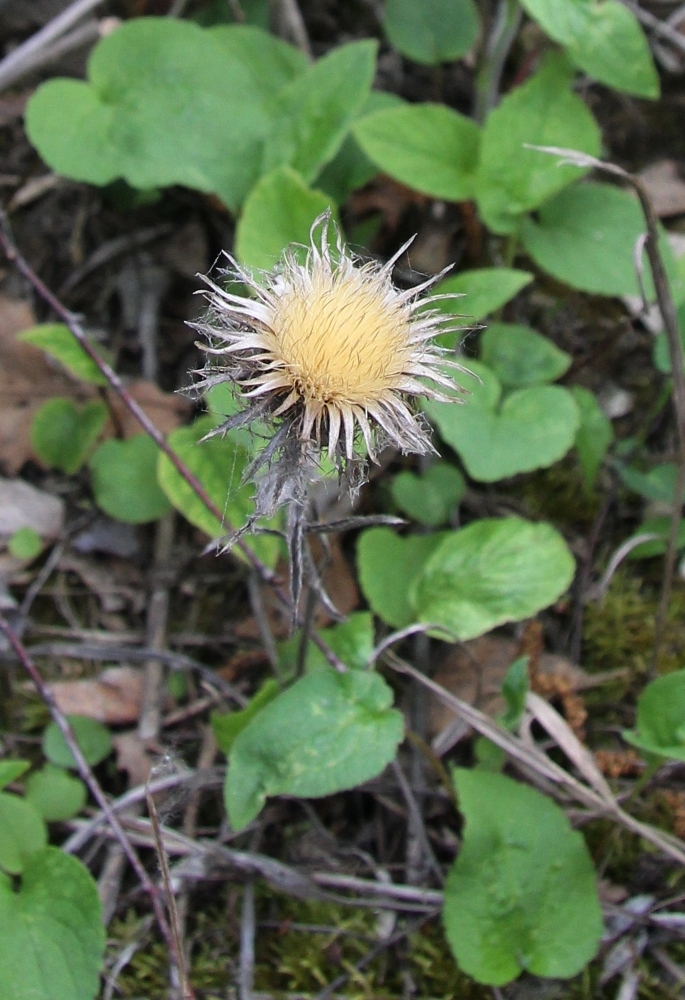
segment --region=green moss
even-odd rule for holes
[[[585,669],[596,671],[627,669],[631,678],[644,677],[650,666],[654,645],[655,627],[659,598],[658,590],[644,584],[631,565],[620,569],[615,576],[603,601],[587,603],[585,614],[582,663]],[[685,588],[676,582],[671,595],[659,667],[662,674],[685,666]]]

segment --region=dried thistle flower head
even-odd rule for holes
[[[449,316],[429,306],[440,296],[418,297],[442,277],[442,273],[409,290],[398,290],[391,281],[392,268],[409,243],[383,266],[359,261],[345,249],[337,232],[337,253],[331,254],[328,238],[330,219],[327,213],[315,221],[304,264],[289,250],[273,272],[261,273],[259,282],[228,256],[232,268],[225,275],[246,285],[252,295],[237,295],[207,278],[209,313],[196,327],[208,340],[200,345],[210,357],[201,388],[229,381],[237,390],[244,409],[224,422],[214,433],[258,421],[270,428],[270,438],[246,474],[257,481],[256,517],[271,514],[282,502],[301,501],[325,451],[338,471],[359,482],[365,462],[364,445],[369,459],[376,462],[379,448],[391,444],[407,454],[434,451],[426,426],[414,403],[419,396],[453,401],[455,384],[445,371],[446,365],[463,371],[434,340],[437,334],[453,329]]]

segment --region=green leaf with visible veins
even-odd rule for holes
[[[259,712],[237,738],[231,750],[225,788],[225,800],[230,821],[235,830],[242,829],[258,814],[268,797],[281,794],[304,798],[322,797],[360,784],[378,775],[394,757],[397,746],[403,737],[403,717],[392,706],[393,694],[383,678],[374,672],[353,670],[341,674],[330,668],[316,671],[300,679]]]
[[[99,991],[105,938],[101,907],[96,884],[83,864],[75,858],[54,847],[48,847],[33,855],[24,871],[19,892],[15,891],[9,878],[0,874],[0,997],[13,1000],[93,1000]]]

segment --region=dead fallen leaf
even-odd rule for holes
[[[147,784],[153,765],[153,760],[135,730],[129,732],[121,733],[114,736],[112,741],[116,752],[116,765],[118,770],[127,772],[129,777],[129,783],[131,787]]]
[[[646,188],[651,200],[656,215],[661,218],[666,218],[678,215],[685,214],[685,182],[680,175],[676,161],[666,159],[656,162],[645,169],[638,174]]]
[[[425,196],[418,193],[386,176],[382,175],[363,188],[352,195],[349,202],[349,207],[353,217],[376,211],[381,213],[389,230],[393,233],[397,228],[401,218],[408,206],[414,204],[424,205],[428,200]]]
[[[192,407],[190,400],[176,394],[164,392],[153,383],[145,380],[135,380],[126,385],[128,393],[141,407],[159,430],[166,435],[184,422]],[[137,419],[130,412],[112,390],[108,390],[108,401],[110,408],[115,414],[124,437],[128,438],[141,433],[143,429]],[[113,433],[113,428],[109,427],[109,433]]]
[[[495,718],[504,711],[505,705],[500,693],[503,680],[510,665],[521,653],[521,646],[515,640],[487,635],[454,647],[443,662],[434,679],[451,693]],[[575,692],[597,684],[597,676],[589,674],[563,657],[555,654],[540,653],[536,677],[542,679],[552,677],[563,679],[568,685],[568,690]],[[454,714],[446,707],[433,698],[431,705],[429,724],[429,733],[432,738],[453,720]]]
[[[8,479],[0,478],[0,539],[7,539],[22,528],[32,528],[45,540],[55,539],[63,528],[65,515],[65,505],[62,499],[39,489],[20,479]]]
[[[61,711],[66,714],[84,715],[108,725],[123,725],[137,722],[139,715],[143,692],[143,675],[140,670],[127,666],[106,668],[97,678],[68,681],[57,681],[50,685],[53,694]]]

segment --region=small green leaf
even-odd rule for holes
[[[33,560],[43,551],[43,542],[39,534],[32,527],[24,527],[17,530],[10,538],[8,542],[8,552],[15,558],[26,560]]]
[[[469,370],[480,377],[480,384],[467,383],[470,393],[462,404],[424,401],[424,409],[444,440],[459,453],[470,476],[479,481],[492,482],[535,469],[548,467],[564,456],[574,443],[579,423],[578,410],[570,391],[558,386],[535,386],[514,391],[499,405],[501,386],[495,374],[482,363],[469,361]]]
[[[26,798],[36,809],[45,821],[50,822],[64,821],[72,818],[80,812],[85,804],[87,796],[86,787],[80,779],[71,776],[61,767],[47,763],[43,768],[31,774],[26,781]]]
[[[420,523],[433,527],[441,525],[448,521],[455,506],[462,498],[466,490],[466,484],[464,478],[458,469],[446,462],[439,462],[432,466],[420,477],[409,471],[400,472],[394,479],[391,486],[393,499],[401,511]]]
[[[33,450],[41,462],[49,468],[57,468],[69,475],[76,473],[83,465],[101,433],[107,418],[107,406],[100,400],[93,400],[80,407],[67,397],[57,397],[47,401],[36,413],[31,426],[30,437]]]
[[[685,670],[679,670],[658,678],[647,685],[639,697],[637,707],[636,731],[623,731],[624,739],[643,752],[685,762]]]
[[[566,61],[557,55],[548,55],[539,71],[526,82],[509,93],[488,117],[483,133],[477,195],[478,206],[486,224],[497,233],[510,233],[516,230],[522,214],[536,208],[583,173],[579,168],[570,165],[558,166],[558,159],[527,148],[528,145],[553,146],[578,150],[596,156],[600,153],[600,133],[596,122],[584,103],[571,89],[573,73]]]
[[[97,504],[106,513],[118,520],[133,524],[154,521],[163,516],[171,507],[157,480],[157,465],[158,447],[147,434],[139,434],[124,441],[109,440],[100,445],[92,455],[89,464],[91,472],[93,493]]]
[[[218,436],[205,441],[200,440],[216,426],[215,420],[207,415],[198,419],[190,426],[177,429],[170,434],[167,442],[198,478],[215,504],[225,515],[225,523],[220,522],[206,507],[164,454],[159,455],[158,476],[161,487],[173,505],[192,524],[214,539],[226,534],[228,524],[235,528],[242,527],[254,510],[252,484],[241,484],[241,477],[247,463],[247,452],[233,438],[232,433],[222,438]],[[275,565],[281,550],[279,538],[267,535],[255,535],[244,539],[258,555],[271,566]],[[269,522],[270,527],[275,527],[277,523]]]
[[[75,735],[77,744],[89,765],[95,766],[107,757],[112,752],[112,739],[109,730],[101,723],[86,716],[70,715],[68,719]],[[77,770],[77,763],[60,730],[55,722],[51,722],[44,731],[42,745],[45,757],[53,764],[61,768]]]
[[[8,784],[14,781],[27,771],[30,766],[30,762],[22,760],[0,760],[0,790],[4,788]]]
[[[290,166],[300,174],[306,183],[311,183],[320,171],[338,152],[351,125],[368,99],[375,72],[377,42],[367,39],[338,46],[311,66],[282,90],[275,102],[272,125],[267,133],[261,173],[266,173],[280,166]]]
[[[669,504],[673,504],[677,475],[677,467],[675,463],[661,463],[645,473],[633,467],[618,466],[619,475],[626,486],[648,500]]]
[[[238,711],[223,713],[212,712],[211,723],[213,732],[219,746],[223,753],[228,755],[236,739],[256,715],[278,695],[280,689],[278,682],[269,677],[263,684],[244,709]]]
[[[35,325],[19,334],[18,339],[39,348],[56,360],[78,378],[86,382],[100,386],[106,386],[108,382],[95,363],[83,349],[66,325],[57,323]]]
[[[634,251],[638,239],[645,230],[644,218],[638,202],[629,192],[608,184],[588,182],[569,187],[541,207],[537,221],[525,219],[520,235],[526,249],[543,270],[573,288],[600,295],[641,295],[635,269]],[[663,237],[660,246],[668,272],[674,272],[673,255]],[[652,301],[654,294],[649,266],[645,265],[643,277],[647,298]],[[547,156],[553,165],[556,158]]]
[[[54,847],[48,847],[31,857],[24,871],[20,890],[16,892],[9,878],[0,875],[0,995],[13,1000],[93,1000],[100,989],[100,976],[105,940],[101,906],[96,884],[83,864],[75,858]]]
[[[632,549],[627,558],[633,560],[652,557],[664,554],[666,550],[671,528],[671,518],[667,516],[656,516],[645,519],[631,537],[632,538],[645,534],[653,534],[658,536],[656,539],[639,544]],[[679,524],[676,539],[676,550],[681,551],[685,546],[685,518]]]
[[[564,46],[576,65],[596,80],[618,90],[648,98],[659,97],[659,79],[650,52],[649,46],[635,15],[621,3],[611,0],[522,0],[522,7],[544,30],[550,37]]]
[[[521,388],[553,382],[567,372],[571,362],[571,356],[557,347],[553,342],[526,326],[502,323],[491,323],[483,333],[480,344],[481,361],[491,369],[505,388]]]
[[[509,982],[525,970],[541,977],[570,978],[578,973],[597,952],[603,928],[593,863],[581,834],[572,830],[562,810],[550,799],[539,792],[502,775],[459,768],[454,773],[460,810],[466,821],[462,848],[447,880],[443,916],[448,939],[460,967],[478,982],[499,987]]]
[[[361,589],[373,612],[386,623],[396,628],[402,628],[416,620],[408,598],[408,591],[411,583],[421,571],[426,561],[447,534],[441,533],[400,537],[390,527],[369,528],[360,535],[357,545],[357,561]]]
[[[350,669],[362,670],[367,669],[374,650],[374,633],[372,617],[369,612],[355,612],[349,615],[347,621],[320,630],[319,634],[336,656]],[[301,641],[301,632],[297,631],[291,638],[279,643],[279,663],[284,676],[295,676]],[[305,665],[307,672],[330,668],[329,662],[311,639],[307,649]]]
[[[269,270],[277,263],[286,248],[293,244],[309,245],[311,227],[317,217],[331,207],[335,213],[335,207],[328,196],[322,192],[308,188],[298,174],[290,168],[280,167],[263,177],[251,191],[238,224],[236,235],[236,253],[241,262],[249,267]]]
[[[384,28],[389,41],[401,54],[419,63],[433,65],[458,59],[467,53],[476,41],[479,28],[478,10],[472,0],[388,0],[385,10]]]
[[[47,832],[41,816],[32,804],[12,794],[0,792],[0,868],[11,874],[20,874],[33,853],[42,850],[47,842]],[[4,878],[0,873],[0,881]]]
[[[579,386],[575,386],[571,389],[580,417],[580,422],[576,436],[575,445],[586,485],[591,489],[594,485],[599,469],[614,436],[611,422],[602,411],[596,398],[592,392]]]
[[[480,129],[472,120],[440,104],[425,103],[410,105],[378,112],[363,118],[353,126],[353,134],[365,152],[378,168],[407,186],[433,197],[454,201],[470,199],[474,194],[480,144]]]
[[[506,622],[523,620],[552,604],[565,592],[573,579],[575,562],[563,538],[547,523],[533,524],[517,517],[477,520],[459,531],[449,533],[435,549],[409,584],[408,598],[414,613],[412,620],[440,625],[462,640],[474,638]]]
[[[519,291],[533,281],[533,275],[524,271],[505,268],[484,268],[464,271],[439,283],[434,290],[436,294],[451,294],[465,296],[461,299],[445,300],[436,303],[437,307],[447,312],[463,316],[467,322],[478,322],[499,309],[517,295]]]
[[[225,789],[225,799],[229,818],[234,829],[242,829],[259,813],[267,797],[283,794],[304,798],[322,797],[360,784],[378,775],[393,758],[403,735],[403,716],[392,708],[392,691],[379,675],[371,671],[349,671],[343,675],[329,669],[314,672],[300,679],[259,712],[236,740],[231,751]]]

